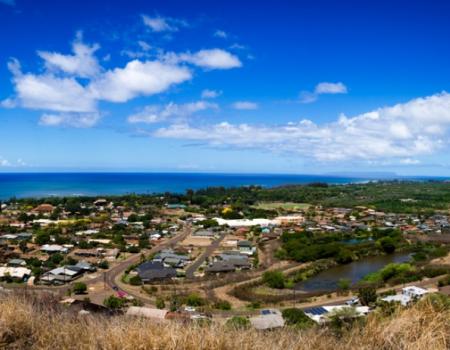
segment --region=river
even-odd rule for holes
[[[306,280],[296,284],[295,289],[299,291],[308,292],[331,291],[337,289],[337,284],[340,279],[347,279],[351,281],[352,285],[359,281],[368,274],[379,270],[389,263],[399,263],[408,261],[410,258],[410,253],[403,253],[399,252],[388,255],[375,256],[363,258],[348,264],[336,266],[322,272]]]

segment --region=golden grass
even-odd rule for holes
[[[437,310],[430,302],[424,302],[410,309],[397,311],[394,315],[386,318],[376,314],[370,315],[364,326],[355,326],[340,337],[335,336],[331,330],[325,327],[302,330],[285,329],[268,332],[259,332],[255,330],[236,330],[214,323],[210,326],[188,325],[173,322],[158,324],[146,319],[130,318],[123,316],[108,318],[93,316],[80,316],[63,311],[58,307],[51,307],[52,303],[16,296],[0,300],[0,349],[118,349],[205,350],[219,349],[230,350],[312,349],[316,350],[365,349],[448,349],[450,342],[450,312],[446,309]]]

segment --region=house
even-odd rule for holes
[[[22,267],[26,266],[26,261],[22,259],[12,259],[8,261],[8,266],[13,267]]]
[[[18,233],[17,235],[17,239],[20,240],[30,240],[32,237],[32,233],[26,232],[21,232],[23,233]]]
[[[54,210],[54,206],[50,204],[41,204],[36,207],[37,208],[32,209],[32,212],[42,214],[51,214],[53,211]]]
[[[62,266],[64,267],[59,267],[47,272],[47,273],[43,274],[40,278],[41,283],[48,284],[63,284],[67,282],[70,282],[79,277],[84,273],[83,269],[72,266]]]
[[[355,317],[360,317],[368,314],[370,310],[368,306],[360,306],[356,307],[344,304],[344,305],[321,306],[315,307],[307,308],[303,310],[306,316],[307,316],[314,321],[318,323],[324,323],[329,321],[331,315],[337,312],[348,309],[350,310],[354,310]]]
[[[21,281],[30,276],[31,274],[31,270],[27,268],[23,267],[0,267],[0,280],[7,278],[10,278],[17,281]]]
[[[241,254],[252,255],[256,252],[256,249],[251,242],[246,240],[241,240],[243,241],[239,241],[237,244],[239,251]]]
[[[41,251],[42,251],[48,254],[59,253],[64,253],[64,254],[68,252],[68,248],[60,245],[53,244],[49,245],[50,244],[46,244],[41,247]]]
[[[148,318],[156,321],[160,321],[160,322],[164,321],[168,312],[167,310],[152,308],[146,307],[142,307],[132,306],[130,307],[129,307],[126,313],[127,316],[134,316]]]
[[[233,264],[223,261],[218,261],[216,262],[215,262],[206,268],[205,271],[207,273],[220,273],[233,272],[237,269],[236,268]]]
[[[402,293],[401,294],[391,295],[385,297],[381,299],[382,301],[389,302],[397,302],[401,304],[402,306],[406,306],[411,303],[411,302],[419,299],[429,292],[428,291],[428,290],[418,287],[414,286],[407,286],[402,289]]]
[[[160,280],[168,279],[176,277],[176,270],[171,267],[165,267],[162,262],[157,262],[154,261],[150,262],[146,262],[138,266],[136,270],[143,283],[147,283]]]
[[[98,269],[96,267],[89,263],[84,261],[79,261],[74,266],[88,272],[94,272]]]
[[[255,329],[259,330],[265,330],[279,328],[283,327],[285,323],[280,311],[275,309],[264,309],[266,310],[261,310],[261,314],[257,316],[250,318],[250,322]]]
[[[192,235],[196,237],[202,237],[213,238],[217,235],[216,234],[214,231],[207,229],[201,229],[203,230],[199,230],[193,233]]]

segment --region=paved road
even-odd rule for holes
[[[93,284],[100,282],[105,282],[107,286],[112,287],[116,285],[115,280],[118,276],[122,273],[130,266],[139,262],[141,257],[140,252],[130,257],[112,268],[104,273],[93,279],[86,282],[88,285]],[[154,254],[162,250],[173,246],[177,243],[185,239],[191,232],[191,225],[186,225],[181,233],[177,235],[163,243],[158,245],[146,252],[149,254]]]
[[[191,265],[186,268],[186,278],[190,279],[194,278],[194,273],[208,257],[217,249],[224,238],[226,236],[227,232],[223,232],[220,237],[214,240],[205,250]]]

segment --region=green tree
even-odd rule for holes
[[[234,329],[248,329],[250,326],[250,322],[248,318],[241,316],[234,316],[226,321],[226,326],[227,326]]]
[[[392,238],[390,237],[383,237],[377,242],[381,248],[386,254],[390,254],[394,252],[396,248],[395,244]]]
[[[165,302],[163,298],[158,297],[157,299],[156,297],[156,303],[155,303],[157,308],[160,309],[164,309],[165,307]]]
[[[188,295],[186,299],[186,304],[189,306],[201,306],[205,304],[205,300],[195,293],[192,293]]]
[[[84,294],[87,290],[87,285],[85,283],[81,282],[76,282],[73,287],[73,292],[76,294]]]
[[[285,286],[285,279],[283,274],[279,271],[266,271],[263,275],[263,282],[267,284],[270,288],[283,289]]]
[[[363,287],[359,288],[358,293],[359,300],[362,305],[367,306],[375,302],[376,302],[377,298],[376,290],[375,288],[371,286],[366,286],[368,287]]]
[[[338,288],[342,291],[347,291],[349,290],[351,285],[351,281],[350,280],[345,278],[340,278],[338,282]]]
[[[126,302],[122,299],[111,295],[103,301],[104,306],[105,306],[110,309],[119,309],[123,307],[125,303]]]
[[[297,308],[290,308],[282,310],[282,315],[287,325],[294,325],[298,326],[303,327],[311,326],[314,322],[307,316],[305,314],[303,311]]]

